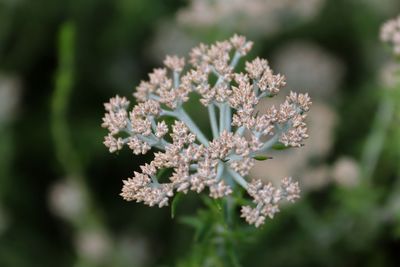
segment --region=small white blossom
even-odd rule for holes
[[[106,147],[108,147],[110,152],[112,153],[116,151],[121,150],[123,146],[123,140],[120,138],[115,138],[110,132],[110,134],[106,136],[104,142],[103,142]]]

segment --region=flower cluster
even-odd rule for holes
[[[393,46],[394,53],[397,55],[400,55],[400,16],[398,16],[398,17],[388,21],[382,25],[384,26],[381,27],[380,36],[381,40],[388,43]]]
[[[265,185],[259,180],[253,180],[249,185],[247,190],[250,196],[252,196],[254,200],[253,201],[256,205],[256,207],[244,206],[242,208],[242,217],[244,217],[249,224],[253,224],[257,227],[264,223],[266,217],[273,218],[275,214],[279,211],[278,203],[283,199],[293,202],[299,198],[300,190],[297,182],[292,182],[291,178],[284,178],[280,188],[273,187],[271,183]]]
[[[245,63],[245,73],[235,73],[234,69],[239,60],[250,51],[253,44],[241,36],[235,35],[228,40],[209,45],[201,44],[192,50],[189,61],[191,67],[185,65],[185,60],[176,56],[167,56],[164,62],[165,68],[155,69],[149,76],[149,80],[141,82],[134,95],[138,104],[128,111],[129,102],[126,98],[117,96],[104,106],[107,112],[104,117],[102,126],[110,130],[104,142],[111,153],[120,150],[126,145],[136,154],[146,154],[152,147],[156,149],[153,161],[140,167],[142,172],[135,172],[132,178],[125,180],[121,195],[125,200],[141,202],[150,206],[166,206],[176,191],[185,193],[192,191],[199,193],[206,190],[212,198],[220,198],[230,195],[237,186],[244,187],[253,199],[256,207],[244,206],[241,214],[250,224],[261,225],[267,217],[272,217],[279,210],[278,205],[282,200],[293,201],[299,197],[299,186],[289,178],[284,178],[279,189],[274,188],[271,184],[264,185],[259,181],[248,182],[246,178],[254,162],[279,143],[287,146],[300,147],[304,139],[308,137],[305,119],[311,103],[308,95],[291,92],[284,102],[278,106],[273,106],[260,116],[254,108],[262,98],[275,96],[285,85],[285,77],[279,74],[275,74],[268,64],[267,60],[258,58]],[[189,99],[189,93],[197,93],[200,97],[200,101],[208,111],[212,132],[212,139],[208,138],[185,111],[184,104]],[[159,182],[164,171],[170,173],[167,182]],[[165,122],[167,116],[175,119],[171,125]]]

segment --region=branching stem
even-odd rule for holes
[[[212,103],[208,105],[208,109],[209,117],[211,125],[212,130],[213,138],[217,138],[219,135],[219,131],[217,123],[215,108],[215,105]]]

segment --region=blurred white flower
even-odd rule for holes
[[[331,180],[330,177],[330,170],[329,166],[325,165],[324,165],[313,168],[307,168],[301,175],[302,179],[301,182],[303,187],[308,189],[311,190],[317,190],[324,187],[329,184]]]
[[[280,72],[286,74],[287,78],[287,88],[292,90],[296,87],[296,91],[303,92],[307,91],[314,100],[317,98],[319,99],[330,100],[340,85],[344,74],[344,66],[342,62],[327,51],[315,44],[305,41],[294,41],[282,46],[276,51],[272,61],[274,67]]]
[[[341,186],[348,187],[354,187],[359,184],[360,168],[358,164],[357,161],[349,157],[342,157],[337,160],[332,168],[332,177],[335,182]]]
[[[74,221],[80,218],[85,208],[85,202],[84,195],[80,188],[78,184],[71,179],[67,179],[65,180],[59,181],[52,185],[49,192],[49,203],[51,211],[56,215],[64,219]]]
[[[398,16],[394,18],[389,20],[382,24],[380,32],[380,38],[382,42],[386,43],[393,49],[393,53],[398,56],[400,55],[400,15],[398,15]]]
[[[389,62],[384,65],[381,70],[380,76],[380,80],[382,84],[385,88],[391,89],[400,86],[400,64],[396,62]]]
[[[118,245],[118,253],[123,260],[128,263],[132,266],[148,266],[151,259],[151,253],[149,245],[149,241],[144,236],[136,235],[132,236],[130,235],[123,236],[118,242],[117,247]]]
[[[220,28],[227,32],[243,31],[250,36],[255,33],[263,35],[271,34],[280,30],[285,26],[292,25],[297,22],[313,18],[321,9],[326,0],[282,0],[278,1],[274,0],[212,0],[208,1],[200,0],[191,0],[188,5],[177,13],[177,19],[179,24],[185,26],[201,28],[208,28],[213,27]]]
[[[99,230],[95,229],[86,229],[80,232],[79,232],[76,238],[75,242],[76,248],[80,256],[88,261],[93,262],[99,264],[104,263],[109,257],[110,251],[112,247],[111,242],[108,237],[105,233]]]
[[[164,22],[160,23],[152,40],[148,47],[147,53],[149,57],[158,63],[162,63],[165,58],[165,55],[169,54],[184,55],[188,54],[191,49],[199,42],[189,35],[188,32],[183,29],[175,23],[166,21],[162,21]],[[179,40],[179,42],[176,41]]]
[[[17,77],[6,75],[0,73],[0,124],[9,122],[14,118],[16,111],[17,106],[20,98],[21,85],[20,81]]]

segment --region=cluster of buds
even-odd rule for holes
[[[390,44],[393,48],[394,52],[396,55],[400,55],[400,16],[397,16],[399,17],[393,19],[386,22],[382,25],[380,33],[380,37],[382,41]]]
[[[305,119],[311,104],[308,94],[297,94],[292,92],[280,106],[272,106],[261,116],[254,110],[261,98],[274,96],[286,85],[284,76],[274,73],[266,60],[258,58],[245,64],[246,73],[235,73],[234,69],[240,59],[250,51],[253,44],[241,36],[235,35],[227,41],[217,42],[210,46],[201,44],[190,52],[190,65],[184,73],[185,60],[176,56],[167,56],[164,62],[165,68],[156,69],[149,76],[149,81],[142,81],[134,94],[138,104],[128,111],[129,102],[126,98],[117,96],[111,99],[105,106],[107,112],[101,125],[109,130],[104,142],[111,152],[118,151],[126,145],[136,154],[144,154],[152,148],[156,149],[153,161],[140,167],[142,172],[135,172],[133,177],[125,180],[121,195],[125,200],[142,202],[150,206],[166,206],[176,191],[185,193],[192,191],[199,193],[206,190],[212,198],[220,198],[230,195],[238,186],[243,187],[254,200],[255,207],[245,206],[242,210],[242,215],[251,224],[258,226],[264,223],[266,217],[272,217],[278,210],[278,204],[282,201],[293,201],[299,197],[299,184],[285,177],[279,189],[270,184],[264,185],[259,181],[248,182],[247,177],[255,161],[264,155],[278,143],[288,146],[300,147],[304,139],[308,137]],[[207,108],[212,132],[212,138],[208,138],[185,111],[184,104],[189,99],[189,93],[199,93],[201,103]],[[160,174],[169,169],[170,176],[166,182],[160,182]],[[167,124],[164,119],[173,117],[175,122]]]
[[[290,178],[283,178],[280,189],[273,187],[271,183],[265,185],[259,180],[253,180],[249,185],[247,191],[249,195],[253,197],[253,201],[256,205],[256,207],[246,206],[242,206],[242,217],[244,217],[249,224],[253,224],[257,227],[264,223],[266,217],[273,218],[275,213],[279,212],[279,208],[278,203],[283,199],[292,202],[299,198],[300,190],[298,184],[293,182]]]

